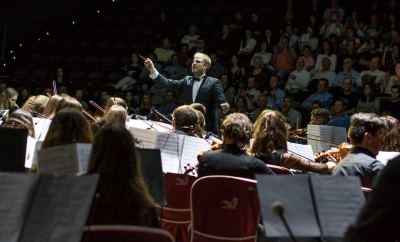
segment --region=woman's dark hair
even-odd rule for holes
[[[279,111],[271,110],[264,110],[257,119],[254,124],[254,132],[255,136],[252,145],[249,150],[249,153],[254,154],[257,156],[267,156],[271,155],[274,150],[281,149],[287,150],[287,143],[288,129],[289,125],[286,123],[286,119]]]
[[[41,147],[42,149],[47,148],[68,144],[77,143],[92,143],[93,139],[92,132],[88,123],[84,115],[79,111],[75,109],[70,108],[66,108],[59,111],[54,117],[50,125],[49,129]]]
[[[361,99],[360,97],[361,102],[367,102],[367,98],[364,92],[364,90],[367,85],[370,86],[371,90],[371,94],[369,100],[369,102],[374,102],[377,95],[377,88],[375,83],[371,82],[367,83],[365,83],[362,85],[361,94]]]
[[[92,207],[91,214],[92,220],[88,223],[95,224],[125,224],[147,226],[158,222],[152,220],[149,211],[153,206],[153,201],[148,192],[147,186],[143,178],[141,170],[141,159],[135,147],[132,134],[123,126],[119,124],[108,124],[96,134],[89,161],[88,174],[98,173],[100,176],[97,188],[97,197],[94,201]]]

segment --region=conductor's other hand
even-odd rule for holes
[[[220,106],[223,112],[223,113],[227,113],[230,109],[230,105],[227,103],[222,103]]]
[[[155,68],[153,63],[148,57],[144,62],[145,67],[151,72],[149,73],[153,73],[155,72]]]

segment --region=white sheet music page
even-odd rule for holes
[[[378,160],[386,166],[388,161],[400,155],[400,152],[388,151],[379,151],[378,155],[376,157],[377,161]]]
[[[201,138],[189,136],[184,136],[185,140],[183,148],[182,155],[180,162],[181,162],[181,166],[187,166],[187,164],[190,164],[190,166],[193,166],[198,162],[197,157],[202,151],[207,151],[211,148],[211,144],[207,142],[207,140]]]
[[[315,161],[314,156],[313,150],[311,145],[307,145],[299,144],[295,143],[287,142],[288,150],[288,152],[304,157],[313,161]]]
[[[52,120],[48,119],[33,117],[33,119],[35,126],[35,134],[36,138],[38,141],[42,141],[44,140],[46,136]]]
[[[29,136],[27,138],[26,158],[25,161],[25,168],[31,168],[33,159],[35,153],[37,140]]]
[[[92,148],[92,144],[90,143],[77,143],[76,146],[77,156],[77,160],[79,169],[79,173],[86,172],[89,164],[89,161]]]
[[[87,168],[89,158],[91,149],[91,145],[84,144],[78,148],[78,144],[69,144],[45,149],[38,151],[38,173],[48,173],[68,175],[74,175],[80,172],[84,172]]]
[[[185,136],[172,133],[158,133],[157,143],[156,148],[161,150],[162,168],[164,173],[170,172],[177,173],[183,169],[179,161],[182,154],[182,150],[183,140]]]
[[[322,143],[317,140],[321,140],[321,138],[320,129],[318,125],[314,125],[308,124],[307,129],[307,144],[312,146],[313,153],[316,153],[322,150],[321,144]]]
[[[131,127],[130,126],[129,131],[133,136],[136,139],[135,144],[136,147],[141,148],[153,149],[156,148],[157,142],[158,132],[157,132],[153,130],[143,129],[135,127]]]

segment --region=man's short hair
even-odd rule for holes
[[[383,120],[377,114],[371,113],[357,113],[353,115],[352,116],[350,120],[350,127],[348,133],[348,135],[351,140],[353,144],[361,144],[364,138],[364,134],[367,132],[372,134],[373,135],[374,135],[381,129],[385,127],[385,124]]]
[[[249,144],[251,137],[252,139],[253,133],[253,125],[248,116],[242,113],[232,113],[227,116],[224,120],[221,125],[222,135],[223,135],[230,138],[231,139],[236,143]]]

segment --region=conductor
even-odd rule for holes
[[[216,119],[216,111],[218,106],[225,113],[229,111],[230,107],[224,95],[224,91],[220,80],[207,76],[206,73],[212,63],[210,57],[202,53],[196,53],[193,60],[192,69],[193,76],[187,76],[180,80],[176,80],[168,79],[159,74],[159,73],[155,68],[152,61],[147,58],[144,63],[145,67],[150,71],[150,76],[155,82],[163,85],[167,89],[182,92],[184,104],[199,103],[203,104],[206,108],[205,120],[206,122],[206,130],[215,134],[218,134],[218,123]]]

